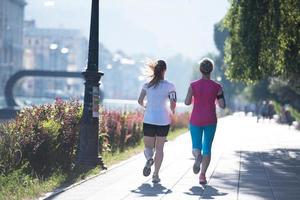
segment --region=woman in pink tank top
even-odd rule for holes
[[[190,119],[190,130],[192,141],[192,152],[195,158],[195,161],[193,167],[193,173],[198,174],[200,170],[200,164],[201,166],[201,170],[200,174],[199,179],[200,184],[205,184],[207,183],[205,175],[211,159],[211,147],[216,129],[217,122],[216,111],[216,101],[221,108],[225,108],[225,101],[223,93],[222,86],[218,83],[210,79],[210,75],[213,69],[214,65],[213,60],[204,57],[200,63],[200,71],[202,75],[201,79],[191,82],[185,101],[185,105],[190,105],[193,98],[193,108],[192,113]]]

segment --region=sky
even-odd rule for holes
[[[100,0],[100,41],[111,51],[121,50],[130,55],[136,55],[143,54],[155,57],[166,57],[178,54],[182,54],[183,56],[194,60],[198,60],[207,53],[217,53],[213,38],[213,25],[221,20],[224,16],[229,6],[228,0]],[[91,0],[27,0],[27,5],[25,11],[25,19],[35,19],[38,27],[53,28],[67,28],[80,29],[83,34],[88,37],[89,29]]]

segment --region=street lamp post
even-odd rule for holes
[[[92,6],[90,28],[89,48],[88,57],[88,62],[86,71],[82,73],[85,79],[85,85],[84,102],[83,113],[80,124],[80,136],[78,152],[77,157],[77,165],[82,165],[95,166],[99,164],[103,168],[105,168],[104,164],[101,157],[98,157],[99,145],[99,107],[99,82],[101,77],[103,73],[98,71],[99,40],[99,0],[92,0]]]

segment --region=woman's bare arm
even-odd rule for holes
[[[143,107],[145,107],[144,103],[144,99],[146,95],[146,90],[142,89],[138,99],[138,103]]]
[[[177,100],[176,93],[177,92],[173,91],[169,93],[170,104],[170,108],[173,114],[175,113],[176,103]]]
[[[222,89],[220,89],[217,95],[217,98],[219,107],[223,108],[223,110],[226,106],[226,104],[224,94]]]
[[[185,99],[185,103],[186,105],[190,105],[192,102],[192,98],[193,94],[192,96],[192,91],[191,87],[189,87],[187,95]]]

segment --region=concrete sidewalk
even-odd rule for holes
[[[289,128],[286,126],[267,121],[260,123],[256,123],[256,119],[252,117],[245,117],[241,115],[235,115],[220,119],[218,125],[212,151],[212,160],[207,174],[208,184],[203,188],[198,182],[198,176],[193,174],[192,170],[193,160],[191,152],[191,143],[189,133],[184,134],[174,141],[167,142],[165,148],[165,156],[160,173],[161,183],[156,185],[151,182],[151,176],[145,178],[142,174],[145,159],[142,154],[137,155],[124,162],[110,169],[105,173],[48,199],[63,200],[126,200],[144,199],[183,200],[209,199],[246,200],[300,200],[300,132]]]

